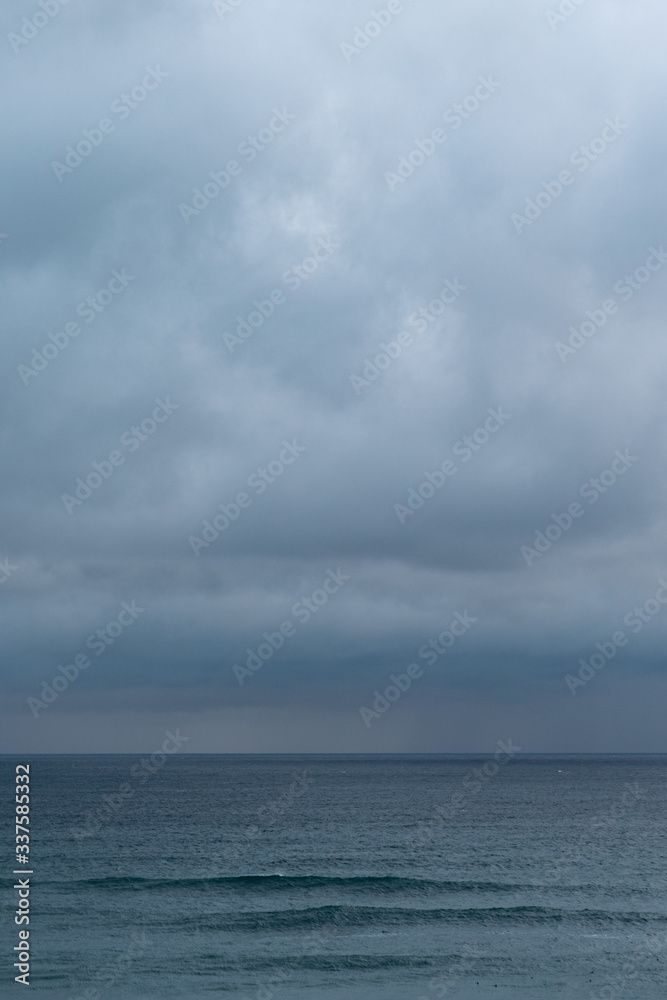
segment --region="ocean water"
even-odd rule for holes
[[[146,767],[134,756],[34,756],[31,763],[31,993],[39,998],[101,1000],[196,999],[214,996],[266,1000],[432,1000],[443,997],[542,1000],[612,997],[652,1000],[667,996],[667,757],[653,756],[494,756],[203,756],[176,754]],[[20,995],[9,958],[16,942],[12,815],[16,758],[1,758],[2,996]]]

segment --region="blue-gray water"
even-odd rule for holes
[[[597,997],[665,1000],[667,956],[667,756],[531,757],[519,754],[495,767],[493,757],[409,756],[363,757],[284,756],[228,757],[174,754],[154,775],[142,770],[139,756],[31,757],[32,878],[31,885],[32,996],[57,999],[124,1000],[220,997],[268,1000],[435,1000],[442,997],[547,1000]],[[20,995],[9,957],[14,944],[13,831],[9,823],[16,758],[2,758],[2,996]]]

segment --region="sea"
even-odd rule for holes
[[[30,996],[52,1000],[186,1000],[223,996],[227,1000],[540,1000],[665,1000],[667,985],[667,755],[529,756],[509,742],[488,755],[195,755],[174,750],[150,755],[0,757],[1,997]],[[17,938],[13,815],[15,770],[18,763],[30,764],[30,987],[14,982]]]

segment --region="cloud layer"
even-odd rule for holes
[[[664,610],[645,612],[639,629],[623,620],[653,597],[665,572],[665,233],[663,8],[651,1],[591,0],[579,7],[424,0],[367,7],[249,0],[234,4],[156,2],[67,4],[53,13],[2,11],[2,83],[13,99],[6,123],[0,218],[0,271],[4,309],[2,539],[3,697],[2,750],[55,752],[147,749],[166,721],[190,727],[192,751],[481,751],[508,735],[530,750],[664,750],[663,727],[654,707],[665,691]],[[628,644],[573,693],[566,681],[620,628]],[[367,726],[360,712],[414,661],[424,672]],[[432,666],[421,649],[449,627],[456,612],[476,620]],[[47,707],[29,706],[79,653],[91,659]],[[251,676],[235,670],[287,621],[294,629]],[[132,601],[144,610],[115,636],[105,630]],[[350,578],[317,604],[329,572]],[[100,629],[109,639],[99,657],[88,640]]]

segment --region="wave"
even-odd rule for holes
[[[286,931],[322,927],[400,927],[424,924],[525,924],[534,925],[572,922],[601,926],[620,924],[667,924],[667,916],[659,914],[580,909],[576,910],[535,906],[461,908],[431,908],[356,906],[340,904],[294,909],[270,910],[192,917],[191,922],[201,929],[223,931]],[[186,926],[191,921],[181,919],[180,924]]]
[[[115,890],[161,890],[186,888],[206,890],[218,887],[225,887],[243,892],[252,891],[283,891],[331,888],[363,893],[374,892],[384,894],[396,893],[483,892],[491,893],[529,891],[533,886],[508,883],[454,880],[437,880],[392,876],[291,876],[274,873],[233,876],[214,876],[194,878],[150,878],[135,876],[111,876],[94,878],[66,883],[72,888],[95,888]]]

